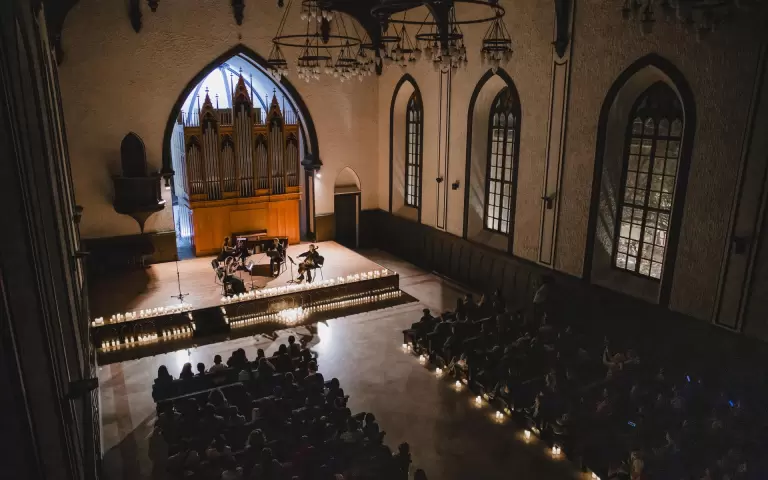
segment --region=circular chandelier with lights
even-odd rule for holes
[[[324,7],[320,0],[301,0],[299,18],[306,23],[306,29],[299,33],[286,33],[285,28],[293,2],[289,0],[275,36],[272,40],[273,45],[267,61],[270,73],[278,80],[290,72],[289,65],[282,49],[294,48],[298,50],[296,61],[296,70],[299,78],[307,82],[320,79],[323,74],[339,79],[343,82],[355,78],[361,80],[374,72],[374,62],[368,55],[353,23],[353,33],[348,32],[343,16]]]
[[[385,27],[379,50],[384,65],[398,65],[404,68],[423,58],[432,62],[433,69],[445,72],[467,66],[468,54],[464,41],[465,37],[461,27],[465,25],[491,23],[482,41],[481,55],[484,63],[489,64],[495,72],[500,64],[509,60],[513,51],[511,38],[503,20],[505,9],[495,0],[382,0],[381,4],[373,8],[371,12]],[[425,6],[429,13],[421,21],[408,18],[408,11]],[[456,5],[465,5],[472,6],[474,15],[462,16],[456,14]],[[412,40],[407,30],[407,26],[419,26]],[[392,25],[392,34],[388,30],[388,25]]]
[[[679,23],[695,32],[697,38],[715,30],[718,25],[733,15],[734,11],[741,10],[749,11],[750,7],[755,5],[762,0],[622,0],[621,14],[627,20],[634,18],[639,20],[642,34],[651,34],[656,20],[657,11],[661,11],[664,17],[671,20],[676,19]]]

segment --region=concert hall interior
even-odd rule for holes
[[[747,480],[768,478],[768,380],[768,0],[4,0],[0,2],[0,396],[0,478],[54,480],[335,480],[656,479]]]

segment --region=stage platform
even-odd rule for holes
[[[251,276],[246,272],[238,272],[250,292],[237,299],[222,298],[222,287],[216,284],[210,256],[150,266],[146,269],[102,278],[90,284],[92,318],[91,339],[97,350],[100,364],[112,363],[225,340],[377,309],[413,301],[399,290],[399,275],[334,242],[321,242],[316,244],[325,261],[322,273],[317,269],[313,284],[292,284],[290,266],[276,278],[268,277],[270,259],[261,253],[248,259],[260,266],[255,270],[265,276]],[[308,243],[288,247],[288,255],[294,258],[308,249]],[[178,302],[179,287],[185,296],[182,304]],[[299,275],[294,267],[293,277]]]
[[[103,317],[107,319],[116,313],[163,307],[180,303],[173,297],[179,294],[175,261],[152,265],[145,269],[120,273],[100,279],[89,285],[91,314],[93,318]],[[218,306],[222,295],[221,286],[215,284],[215,274],[211,266],[213,256],[178,261],[178,268],[181,292],[189,294],[183,300],[195,309]],[[330,279],[385,268],[336,243],[330,241],[314,243],[325,258],[325,264],[320,278]],[[258,269],[265,276],[253,276],[254,288],[284,287],[291,279],[290,263],[285,271],[277,278],[268,277],[269,258],[261,253],[248,258],[262,267]],[[288,246],[287,252],[296,262],[298,255],[308,250],[308,243]],[[251,278],[247,272],[240,271],[236,274],[244,281],[247,289],[251,290]],[[295,266],[293,272],[294,277],[299,276]]]

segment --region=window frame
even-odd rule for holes
[[[423,167],[423,132],[424,126],[423,113],[423,106],[418,92],[414,91],[408,100],[405,112],[405,130],[404,134],[405,138],[404,177],[404,206],[419,209],[421,208],[422,175]],[[409,167],[415,167],[415,173],[412,177],[415,181],[413,197],[413,202],[409,201],[409,190],[410,182]],[[410,126],[416,125],[416,143],[412,145],[410,139]],[[411,111],[417,112],[418,118],[415,124],[411,119]],[[411,152],[416,161],[411,163]],[[410,151],[415,145],[416,151]]]
[[[494,98],[490,110],[488,120],[488,133],[486,146],[487,150],[486,160],[484,206],[482,222],[483,230],[511,238],[514,233],[518,173],[519,169],[519,153],[521,118],[520,103],[516,91],[509,86],[505,86]],[[508,140],[509,124],[505,123],[504,130],[505,134],[502,144],[502,151],[500,157],[502,161],[502,173],[500,182],[503,190],[505,184],[511,184],[511,191],[509,199],[509,205],[508,232],[504,232],[500,229],[502,220],[498,218],[499,229],[488,228],[488,214],[490,198],[491,176],[491,166],[493,157],[494,129],[494,117],[500,110],[504,110],[506,122],[511,113],[515,120],[512,159],[512,174],[510,182],[503,180],[505,168],[503,163],[506,158]],[[507,105],[498,106],[505,95],[508,95]],[[508,248],[511,250],[511,243]]]
[[[671,233],[676,202],[681,186],[681,170],[683,162],[683,146],[685,138],[685,111],[682,101],[672,87],[663,82],[656,82],[641,92],[627,115],[627,126],[625,130],[619,193],[616,203],[615,219],[610,268],[655,283],[660,283],[664,277],[668,251],[671,243]],[[678,149],[670,206],[668,210],[650,206],[650,199],[658,144],[663,141],[667,143],[671,141],[678,141]],[[641,149],[643,140],[648,138],[652,139],[643,204],[628,203],[625,199],[632,141],[634,137],[633,130],[634,121],[638,118],[642,120],[642,132],[639,136]],[[617,261],[621,236],[622,213],[625,207],[642,210],[637,260],[633,271],[625,267],[629,259],[629,253],[623,253],[628,256],[624,267],[618,266]],[[647,220],[649,213],[657,213],[656,225],[658,225],[658,214],[668,214],[665,243],[663,247],[663,255],[660,261],[656,262],[651,257],[648,274],[640,273],[643,247],[646,243],[644,239],[644,233],[649,224]],[[667,103],[661,108],[657,107],[649,114],[641,109],[642,101],[653,96],[670,96],[677,105],[671,106]],[[663,137],[659,135],[659,123],[666,119],[669,124],[669,133]],[[654,122],[654,133],[650,136],[645,136],[645,123],[650,119]],[[654,261],[662,267],[658,279],[650,274]],[[680,120],[680,132],[678,136],[671,135],[672,126],[676,120]],[[664,155],[665,168],[661,171],[662,181],[666,175],[666,162],[671,159]],[[638,154],[638,162],[643,155]],[[637,182],[633,188],[637,189]],[[638,176],[640,172],[638,163]],[[653,227],[655,231],[659,227]]]

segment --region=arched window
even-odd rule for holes
[[[679,164],[681,142],[683,131],[683,110],[677,94],[665,83],[659,82],[647,89],[638,99],[631,112],[626,140],[619,203],[616,234],[614,245],[614,266],[653,279],[661,279],[668,238]]]
[[[519,102],[507,86],[496,97],[491,108],[489,124],[488,156],[486,175],[485,218],[484,227],[488,230],[508,235],[512,232],[514,219],[514,200],[516,196],[516,187],[519,144]]]
[[[423,136],[423,110],[419,97],[415,91],[409,99],[406,111],[406,138],[405,142],[406,148],[405,157],[406,161],[405,170],[405,206],[419,208],[419,194],[421,183],[421,169]]]

